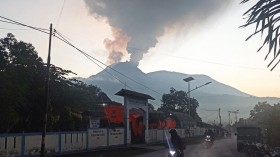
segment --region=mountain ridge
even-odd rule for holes
[[[188,91],[188,83],[183,81],[183,79],[191,76],[195,79],[190,82],[191,89],[193,89],[208,82],[212,82],[212,83],[196,90],[190,93],[191,97],[197,99],[201,108],[216,108],[214,109],[222,108],[223,112],[221,117],[227,117],[227,111],[240,109],[240,117],[245,117],[249,115],[251,109],[253,109],[254,105],[261,101],[266,101],[272,104],[275,103],[280,102],[280,98],[268,97],[258,97],[248,94],[228,85],[215,80],[209,76],[202,74],[187,74],[162,70],[148,73],[144,73],[142,70],[128,62],[115,63],[100,72],[87,78],[83,78],[79,79],[86,83],[95,85],[101,88],[101,90],[108,94],[111,99],[118,102],[123,102],[123,98],[115,95],[120,90],[123,88],[147,94],[148,94],[157,99],[151,103],[157,108],[160,106],[162,94],[169,93],[170,88],[172,87],[178,90]],[[207,113],[200,112],[198,111],[202,118]]]

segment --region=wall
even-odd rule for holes
[[[97,150],[105,147],[107,148],[124,145],[124,128],[113,129],[88,129],[88,131],[72,132],[51,132],[46,134],[46,138],[45,145],[46,154],[62,154],[80,151]],[[0,157],[13,156],[32,156],[40,154],[41,144],[41,133],[20,133],[16,134],[0,134]]]
[[[88,131],[72,132],[50,132],[46,134],[46,142],[45,148],[47,154],[62,154],[80,151],[86,151],[102,149],[106,148],[110,148],[118,146],[125,146],[125,132],[124,128],[117,128],[115,129],[88,129]],[[0,157],[5,156],[27,156],[38,155],[40,154],[41,138],[41,133],[19,133],[17,134],[0,134]],[[170,139],[169,129],[150,129],[148,133],[148,139],[149,143],[164,143]],[[204,128],[196,127],[194,130],[196,136],[203,135],[204,133]],[[185,129],[176,129],[179,135],[183,138],[188,137]]]

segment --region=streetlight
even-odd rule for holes
[[[188,97],[189,111],[189,116],[191,116],[190,112],[191,113],[190,109],[191,110],[190,96],[190,92],[191,92],[197,89],[209,84],[213,82],[208,82],[202,85],[198,86],[195,88],[191,90],[190,89],[190,81],[194,80],[194,78],[193,77],[189,77],[182,80],[186,81],[184,82],[188,82],[188,93],[187,91]]]
[[[184,82],[188,82],[188,94],[187,92],[188,96],[189,112],[189,116],[192,116],[190,114],[191,112],[190,111],[191,107],[190,102],[190,81],[194,80],[194,78],[193,77],[189,77],[182,80],[186,81]]]
[[[189,115],[191,118],[191,109],[190,96],[190,92],[191,92],[197,89],[206,85],[210,84],[212,82],[208,82],[191,90],[190,89],[190,81],[194,80],[194,78],[193,77],[189,77],[182,80],[186,81],[184,82],[188,82],[188,93],[187,91],[188,97],[189,111]],[[189,131],[191,135],[191,124],[189,124]]]

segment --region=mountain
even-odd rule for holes
[[[221,108],[222,122],[228,122],[228,111],[239,110],[238,117],[249,117],[250,110],[259,102],[267,101],[271,104],[280,102],[280,98],[264,97],[256,97],[229,86],[217,81],[206,75],[192,75],[175,72],[165,71],[159,71],[148,73],[147,74],[143,72],[138,68],[128,62],[123,62],[114,64],[100,72],[87,78],[79,78],[86,83],[95,85],[99,87],[113,100],[122,103],[124,98],[114,95],[123,88],[151,95],[151,96],[157,100],[151,102],[156,108],[160,107],[162,94],[169,93],[170,88],[172,87],[178,90],[188,91],[188,83],[183,81],[183,79],[191,76],[195,79],[190,82],[190,90],[209,82],[211,83],[191,92],[190,95],[199,101],[198,113],[202,118],[206,122],[215,120],[217,122],[218,112],[206,110],[217,110]]]

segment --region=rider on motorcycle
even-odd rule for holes
[[[178,152],[176,151],[180,151],[181,156],[183,157],[184,155],[183,156],[183,151],[185,148],[185,146],[180,136],[178,135],[176,130],[175,129],[171,129],[169,132],[171,136],[171,142],[175,151]]]
[[[205,133],[205,137],[210,136],[211,141],[213,144],[214,140],[214,134],[212,130],[210,129],[208,130],[206,130]]]

